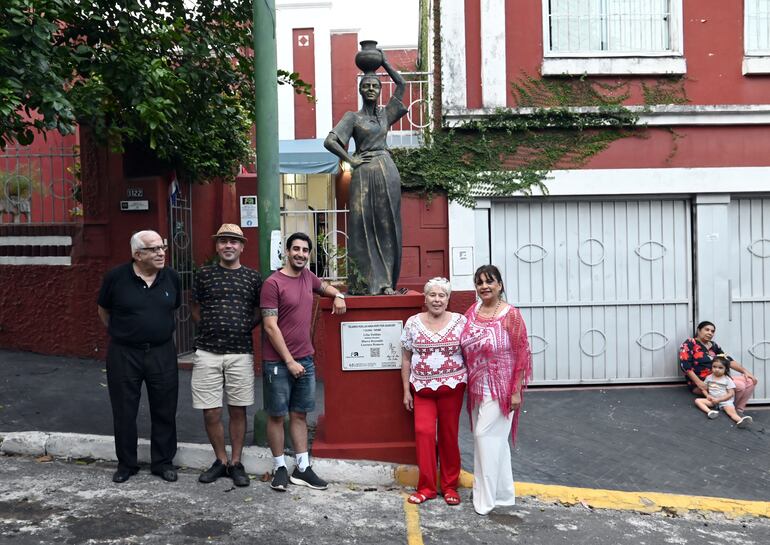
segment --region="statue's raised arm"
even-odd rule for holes
[[[404,78],[392,67],[374,41],[361,41],[362,48],[356,56],[356,64],[365,73],[358,84],[363,103],[360,110],[346,112],[338,124],[328,135],[324,144],[327,149],[351,165],[353,171],[349,195],[348,240],[348,282],[350,294],[394,294],[400,271],[402,236],[400,210],[401,199],[400,176],[388,150],[386,140],[389,127],[408,112],[402,101],[405,88]],[[384,107],[378,105],[382,86],[376,71],[381,65],[395,84],[394,92]],[[355,143],[355,153],[348,153],[347,147],[351,137]]]

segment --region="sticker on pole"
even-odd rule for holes
[[[247,196],[240,196],[240,217],[241,227],[249,228],[254,227],[258,227],[258,220],[257,197],[258,196],[251,195]]]
[[[270,247],[270,270],[277,270],[282,267],[283,249],[281,230],[275,230],[271,232]]]

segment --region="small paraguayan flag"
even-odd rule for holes
[[[175,205],[177,198],[181,193],[181,189],[179,183],[175,174],[169,186],[169,191],[168,189],[169,197],[170,201],[172,205]]]

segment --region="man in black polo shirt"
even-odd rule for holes
[[[254,382],[252,329],[262,320],[259,308],[261,281],[259,273],[241,264],[240,259],[246,240],[241,229],[236,224],[223,224],[213,237],[219,260],[216,264],[204,267],[195,275],[194,286],[193,318],[199,325],[191,383],[194,408],[203,410],[205,428],[216,457],[212,466],[198,477],[201,483],[210,483],[228,474],[236,486],[248,486],[250,482],[241,461],[247,426],[246,408],[254,403]],[[231,457],[228,463],[222,419],[223,394],[227,396]]]
[[[107,378],[114,423],[115,447],[119,466],[113,477],[113,482],[122,483],[138,472],[136,419],[141,393],[142,382],[146,382],[151,418],[151,472],[170,482],[177,481],[177,474],[172,462],[177,449],[176,418],[178,385],[177,356],[173,336],[175,325],[174,311],[182,304],[179,277],[175,271],[165,267],[165,254],[166,246],[158,233],[153,231],[140,231],[131,237],[132,261],[108,272],[103,279],[98,301],[98,314],[111,336],[107,357]]]

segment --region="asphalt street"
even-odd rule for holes
[[[531,390],[526,395],[513,462],[514,478],[518,481],[586,488],[670,493],[763,501],[770,501],[770,433],[770,410],[766,407],[749,406],[755,423],[750,430],[739,430],[725,417],[710,421],[694,407],[692,396],[680,384],[643,387]],[[112,421],[103,364],[99,362],[0,350],[0,432],[37,430],[112,435]],[[179,408],[177,415],[179,441],[208,444],[200,412],[191,408],[190,371],[180,370]],[[466,411],[461,416],[460,443],[464,469],[473,470],[473,440]],[[149,438],[149,417],[144,394],[138,420],[140,438]],[[251,425],[256,407],[250,407],[247,443],[252,443]],[[323,412],[323,390],[319,387],[318,412]],[[261,382],[257,380],[257,407],[261,402]]]
[[[168,484],[144,470],[121,486],[111,483],[112,464],[67,462],[16,456],[1,456],[0,461],[0,544],[19,545],[53,544],[230,544],[313,545],[334,544],[383,544],[436,545],[443,544],[534,545],[577,544],[648,545],[680,544],[717,545],[765,545],[770,535],[770,520],[765,518],[728,519],[719,514],[643,514],[546,503],[523,498],[519,505],[483,517],[475,514],[468,500],[469,490],[461,490],[464,503],[457,507],[449,507],[439,498],[419,507],[404,504],[405,490],[333,485],[326,492],[291,486],[285,494],[271,490],[266,482],[256,480],[247,488],[234,488],[226,478],[209,485],[197,483],[198,472],[181,470],[179,482]]]

